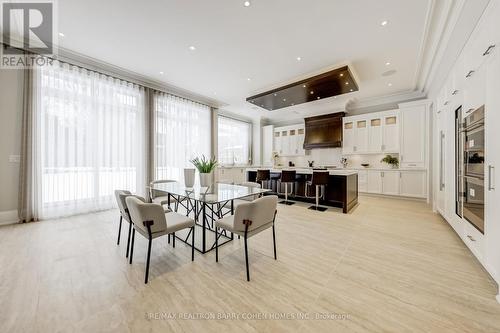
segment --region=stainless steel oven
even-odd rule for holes
[[[484,179],[473,177],[466,176],[465,179],[464,189],[465,189],[463,205],[463,217],[468,221],[474,225],[480,232],[484,234],[484,207],[485,203],[484,198],[485,192],[484,183]]]
[[[485,187],[484,183],[485,175],[485,144],[484,105],[466,117],[460,134],[457,140],[457,161],[462,160],[463,168],[457,168],[458,185],[457,188],[459,201],[456,206],[461,206],[461,211],[463,217],[482,233],[484,233],[484,212],[485,204],[484,200],[485,192]],[[460,213],[460,209],[457,209],[457,215]]]

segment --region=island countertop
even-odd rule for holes
[[[282,170],[292,170],[296,171],[297,174],[302,174],[309,175],[313,174],[313,171],[326,172],[330,173],[328,175],[348,176],[357,174],[358,172],[357,170],[335,169],[319,170],[295,168],[246,168],[247,173],[248,172],[255,172],[259,169],[269,169],[271,173],[281,173]]]

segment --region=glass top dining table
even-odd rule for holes
[[[194,218],[195,222],[195,249],[202,253],[206,253],[214,249],[215,243],[215,237],[226,239],[218,242],[220,246],[235,239],[232,233],[229,234],[224,231],[216,236],[215,229],[215,221],[224,217],[229,214],[234,215],[234,200],[253,196],[258,197],[271,190],[264,189],[239,185],[216,183],[208,187],[195,186],[193,187],[187,187],[183,184],[178,182],[171,182],[167,183],[160,183],[152,185],[150,189],[160,196],[167,196],[169,208],[179,213],[185,214]],[[176,239],[188,244],[188,240],[191,230],[186,236],[179,232],[174,234],[174,244]]]
[[[269,189],[265,189],[229,184],[216,183],[208,187],[203,187],[197,186],[191,187],[187,187],[178,182],[172,182],[168,183],[153,184],[152,189],[156,191],[168,193],[175,196],[183,197],[200,202],[211,204],[221,203],[254,195],[259,195],[269,191]]]

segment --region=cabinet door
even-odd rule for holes
[[[305,151],[303,145],[304,145],[305,131],[304,127],[299,127],[297,130],[297,143],[298,155],[302,156],[305,155]]]
[[[369,170],[371,171],[367,171],[367,188],[366,192],[371,193],[382,193],[382,173],[379,171],[373,171]]]
[[[356,153],[363,153],[368,151],[368,139],[369,141],[368,132],[368,120],[364,119],[360,119],[362,120],[357,120],[355,123],[355,142],[354,149]]]
[[[400,171],[400,195],[403,196],[421,198],[427,198],[427,192],[426,183],[427,185],[426,172],[424,171]]]
[[[367,192],[367,171],[358,171],[358,191],[361,192]]]
[[[383,138],[382,151],[388,153],[399,153],[399,139],[400,135],[399,126],[399,120],[397,115],[392,115],[388,116],[385,116],[383,120]]]
[[[287,130],[282,130],[281,133],[281,151],[282,151],[281,155],[284,156],[290,156],[291,152],[290,151],[290,142],[289,131]]]
[[[422,168],[425,167],[426,141],[427,131],[426,118],[427,120],[426,114],[427,110],[426,106],[417,106],[415,107],[410,107],[401,109],[400,114],[402,130],[401,133],[401,153],[400,158],[402,167],[418,167]]]
[[[392,195],[399,195],[399,186],[400,176],[399,172],[395,171],[383,171],[382,174],[382,192],[383,194]]]
[[[281,157],[282,153],[281,136],[281,131],[275,131],[274,134],[274,152],[277,152]]]
[[[298,151],[297,134],[297,129],[291,129],[288,131],[289,137],[289,156],[294,156],[298,155]]]
[[[354,121],[345,121],[343,125],[343,154],[351,154],[354,152],[355,136]]]
[[[372,153],[374,153],[381,152],[382,144],[383,146],[383,142],[382,121],[383,123],[382,117],[377,117],[379,118],[375,118],[369,119],[369,136],[368,151]]]

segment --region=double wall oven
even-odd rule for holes
[[[456,172],[457,179],[456,188],[456,213],[465,219],[483,234],[484,232],[485,188],[484,184],[485,174],[485,114],[484,105],[466,116],[464,121],[462,121],[462,109],[456,111]]]

